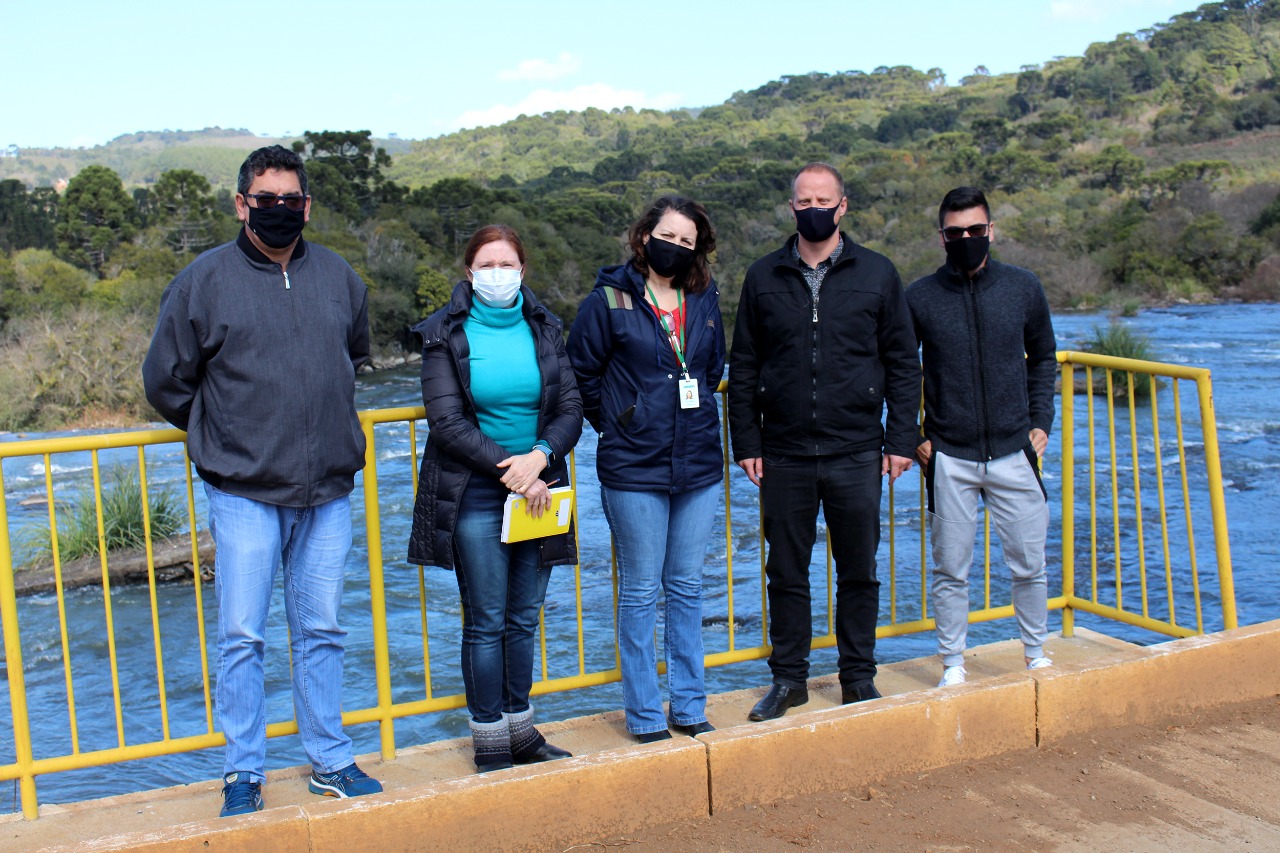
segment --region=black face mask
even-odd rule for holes
[[[695,250],[652,236],[644,248],[648,265],[653,272],[665,278],[677,278],[689,269],[695,260],[696,254]]]
[[[282,249],[291,245],[300,235],[306,223],[304,210],[292,211],[282,204],[267,208],[248,207],[248,227],[266,246],[276,249]]]
[[[807,241],[817,243],[825,241],[835,233],[838,227],[838,221],[834,215],[835,208],[823,208],[809,207],[794,210],[798,233]]]
[[[981,267],[989,252],[990,240],[989,236],[964,238],[944,242],[944,249],[949,263],[964,273],[970,273]]]

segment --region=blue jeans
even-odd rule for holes
[[[682,726],[705,721],[704,654],[702,636],[702,577],[705,551],[714,521],[717,498],[721,493],[719,483],[689,492],[675,494],[653,491],[627,491],[601,486],[602,504],[614,538],[618,570],[618,599],[617,628],[627,730],[634,735],[657,732],[668,728],[662,707],[654,643],[659,589],[665,593],[664,646],[672,719]]]
[[[542,606],[551,570],[539,568],[539,540],[531,540],[507,545],[500,541],[503,507],[508,492],[498,480],[473,474],[461,502],[454,535],[455,571],[464,614],[461,656],[462,671],[469,712],[476,723],[489,723],[501,721],[503,712],[516,713],[528,710],[539,612]]]
[[[216,700],[220,725],[227,740],[223,772],[244,771],[256,782],[264,781],[266,750],[266,704],[263,663],[267,620],[277,569],[283,564],[284,597],[291,641],[293,702],[302,745],[315,769],[328,774],[353,763],[351,741],[342,729],[341,704],[345,631],[338,624],[345,568],[352,541],[350,503],[345,496],[315,507],[297,508],[269,504],[225,493],[206,484],[211,528],[216,547],[216,594],[219,602]]]

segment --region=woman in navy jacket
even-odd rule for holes
[[[583,302],[570,333],[568,351],[582,396],[584,415],[599,434],[597,468],[603,507],[614,537],[618,567],[618,636],[627,730],[645,743],[671,737],[667,726],[690,736],[714,730],[706,720],[701,627],[701,586],[704,557],[724,476],[716,393],[725,366],[725,342],[717,290],[706,259],[715,250],[715,234],[704,207],[688,199],[664,195],[629,230],[630,259],[625,265],[601,268],[594,291]],[[659,589],[665,591],[664,640],[670,698],[670,713],[663,715],[654,644]]]

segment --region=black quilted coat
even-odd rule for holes
[[[501,477],[503,470],[496,465],[510,454],[480,431],[470,390],[470,350],[463,326],[472,305],[472,287],[466,280],[456,284],[450,304],[412,328],[422,339],[422,387],[429,432],[421,465],[407,559],[416,564],[454,568],[453,533],[456,527],[458,506],[471,476]],[[580,437],[582,428],[582,403],[565,349],[562,322],[541,305],[527,287],[522,287],[524,315],[532,330],[543,384],[537,436],[551,445],[553,456],[540,478],[563,485],[570,484],[565,459]],[[575,530],[569,532],[540,539],[540,563],[544,567],[576,563]]]

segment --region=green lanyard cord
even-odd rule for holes
[[[654,308],[659,317],[660,323],[668,335],[669,340],[685,378],[689,378],[689,372],[684,354],[685,338],[687,323],[680,322],[678,335],[668,325],[671,316],[663,313],[658,300],[651,286],[646,281],[646,289],[653,302]],[[681,311],[683,304],[681,289],[676,288],[677,300],[676,314]]]

